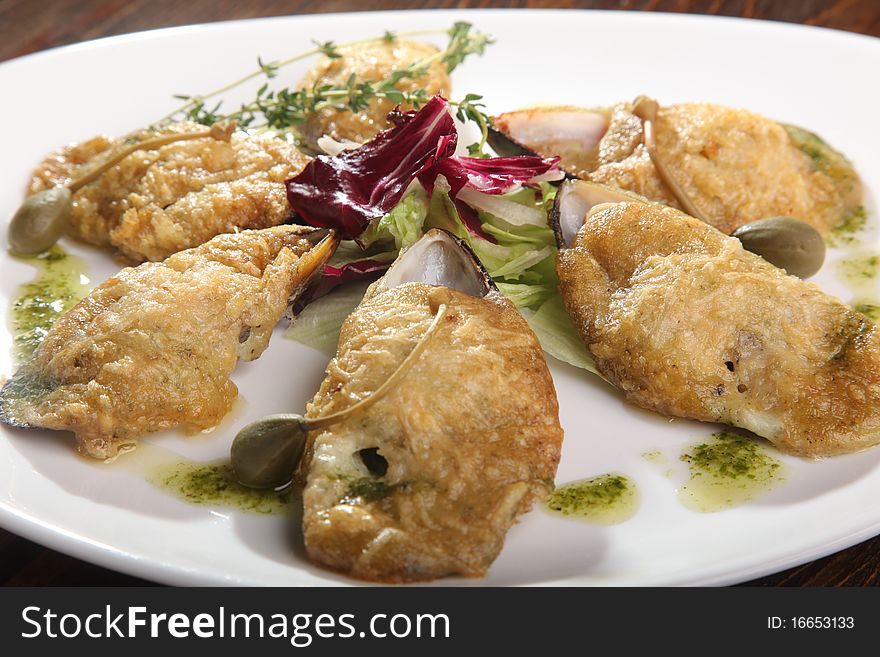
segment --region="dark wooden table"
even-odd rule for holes
[[[0,0],[0,61],[24,55],[35,51],[96,38],[163,27],[223,20],[295,14],[362,10],[368,3],[356,0],[190,0],[52,0],[37,2],[30,0]],[[827,27],[880,36],[880,0],[619,0],[546,1],[542,0],[370,0],[369,9],[470,8],[485,7],[616,9],[696,13],[778,20]],[[45,548],[0,529],[0,584],[15,586],[80,585],[142,585],[150,583],[83,562]],[[836,554],[747,584],[757,586],[868,586],[880,584],[880,536]]]

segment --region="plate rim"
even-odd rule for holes
[[[755,27],[799,33],[880,46],[880,38],[835,28],[761,19],[714,15],[589,9],[446,8],[442,9],[364,11],[303,14],[227,20],[150,29],[93,39],[30,53],[0,62],[0,75],[13,67],[26,66],[35,61],[64,56],[71,52],[115,47],[120,44],[215,31],[220,32],[236,27],[283,22],[303,23],[352,18],[368,14],[372,17],[385,17],[412,21],[413,14],[428,21],[440,16],[470,17],[498,15],[524,16],[526,11],[559,17],[571,12],[600,15],[623,21],[715,24],[724,23],[737,29],[751,30]],[[225,577],[194,571],[179,564],[144,558],[126,550],[91,539],[87,535],[55,526],[24,510],[0,500],[0,526],[19,536],[78,559],[152,582],[177,586],[250,585],[254,583],[229,575]],[[720,586],[741,583],[813,561],[853,546],[880,534],[880,519],[873,523],[812,549],[804,549],[789,557],[781,557],[734,573],[710,574],[659,586]],[[541,582],[536,586],[566,584],[576,586],[589,585],[578,581],[579,574],[574,574],[564,580]],[[323,586],[361,585],[358,581],[341,582],[326,578],[319,583]]]
[[[571,8],[530,8],[489,7],[485,8],[432,8],[395,10],[327,12],[231,19],[147,29],[95,38],[40,50],[0,61],[0,71],[5,66],[33,59],[54,56],[67,52],[112,46],[119,42],[135,41],[170,34],[207,31],[247,24],[289,21],[296,22],[336,17],[347,18],[363,15],[378,16],[468,14],[501,14],[520,15],[527,12],[533,14],[562,15],[572,13],[611,16],[618,20],[688,22],[725,22],[742,26],[759,25],[774,29],[823,33],[833,38],[854,39],[869,43],[880,44],[880,37],[827,26],[810,25],[779,20],[710,14],[682,13],[659,11]]]

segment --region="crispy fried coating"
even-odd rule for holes
[[[656,130],[657,149],[671,171],[713,226],[728,235],[743,224],[770,216],[790,216],[804,220],[825,236],[861,204],[861,184],[856,173],[841,155],[812,135],[813,142],[807,145],[803,139],[793,140],[783,125],[749,111],[703,103],[687,103],[659,108]],[[608,131],[600,142],[596,166],[584,176],[590,180],[619,187],[677,208],[677,200],[660,178],[643,143],[642,122],[631,113],[631,103],[621,103],[613,108]]]
[[[229,377],[238,359],[253,360],[266,349],[272,330],[288,305],[288,301],[324,260],[314,261],[316,239],[327,232],[292,225],[221,235],[196,248],[177,253],[161,263],[147,263],[123,270],[103,283],[55,323],[29,362],[25,363],[0,393],[0,419],[14,425],[74,431],[82,452],[104,460],[134,446],[139,435],[184,424],[203,429],[216,425],[229,409],[238,391]]]
[[[344,323],[336,357],[330,362],[324,382],[308,408],[308,418],[343,410],[372,393],[393,373],[427,329],[442,302],[449,310],[414,366],[391,392],[366,410],[321,432],[313,432],[306,457],[307,483],[304,493],[304,536],[310,559],[360,579],[388,582],[427,580],[447,575],[482,576],[501,550],[506,533],[516,518],[552,489],[562,441],[555,390],[537,339],[511,303],[495,291],[483,300],[445,287],[407,283],[367,298]]]
[[[310,89],[317,85],[345,86],[350,76],[354,74],[359,82],[382,80],[395,71],[436,54],[438,50],[434,45],[399,38],[393,42],[376,41],[337,48],[342,57],[335,59],[323,58],[303,77],[298,86],[302,89]],[[317,140],[325,134],[337,140],[348,140],[360,143],[370,141],[379,132],[390,127],[386,116],[398,104],[387,99],[373,98],[366,109],[358,112],[340,111],[330,108],[323,109],[307,121],[300,130],[306,144],[313,149],[318,150]],[[440,94],[447,96],[451,95],[451,83],[446,66],[443,62],[437,61],[431,64],[424,76],[411,80],[402,80],[394,86],[405,93],[423,87],[429,96]],[[401,109],[407,110],[413,108],[404,104]]]
[[[71,222],[68,232],[75,238],[101,246],[113,246],[133,262],[159,261],[181,250],[200,245],[216,235],[240,229],[263,228],[283,224],[289,213],[283,181],[303,170],[308,158],[282,139],[254,137],[236,133],[228,143],[208,138],[172,143],[153,150],[137,151],[74,194]],[[68,182],[87,167],[97,165],[121,140],[100,137],[51,153],[35,171],[29,189],[30,193]],[[158,133],[196,131],[200,127],[191,123],[177,123]],[[154,137],[157,133],[144,133],[134,138],[143,140]]]
[[[602,374],[637,405],[669,415],[723,423],[751,430],[788,453],[816,457],[852,452],[880,443],[880,338],[876,325],[815,286],[790,275],[743,249],[738,241],[679,211],[658,204],[622,203],[597,207],[586,219],[572,248],[560,250],[557,262],[561,293],[567,309]]]

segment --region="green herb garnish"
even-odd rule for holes
[[[409,91],[399,90],[399,83],[405,80],[416,80],[424,76],[432,64],[442,60],[450,73],[470,55],[483,53],[487,45],[493,42],[488,36],[472,30],[471,23],[457,22],[449,30],[424,30],[395,34],[387,30],[382,36],[336,44],[332,41],[315,42],[315,48],[284,60],[265,62],[258,57],[258,69],[229,84],[204,94],[174,96],[185,103],[155,123],[151,128],[156,129],[175,121],[188,120],[208,126],[220,121],[235,121],[239,126],[256,132],[270,130],[281,132],[289,131],[323,109],[357,112],[367,108],[372,99],[385,99],[398,104],[407,104],[417,109],[430,99],[426,89],[420,87]],[[340,58],[340,47],[373,42],[393,42],[399,38],[432,34],[446,33],[450,40],[443,50],[392,72],[385,79],[374,81],[362,80],[353,75],[342,85],[315,85],[307,89],[271,88],[267,82],[260,87],[251,101],[244,103],[235,111],[221,112],[222,101],[208,102],[246,82],[262,76],[268,80],[276,77],[280,69],[292,63],[320,54],[335,59]],[[490,119],[482,110],[479,95],[469,94],[461,101],[453,102],[460,120],[474,120],[481,126],[482,137],[477,152],[482,152]]]

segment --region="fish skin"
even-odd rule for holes
[[[449,308],[425,350],[399,384],[368,409],[322,431],[312,432],[300,475],[305,480],[303,529],[308,557],[329,568],[360,579],[385,582],[423,581],[450,575],[482,577],[502,548],[506,533],[517,517],[552,490],[563,436],[554,386],[539,343],[513,305],[495,290],[482,299],[443,287],[407,282],[388,291],[374,286],[343,326],[336,357],[330,363],[324,383],[308,407],[307,417],[323,416],[344,409],[373,392],[392,374],[429,326],[441,303]],[[372,476],[357,452],[376,447],[389,464],[385,476]]]
[[[675,209],[656,204],[620,203],[601,207],[588,215],[571,248],[560,250],[557,261],[560,292],[574,324],[602,374],[633,403],[666,415],[734,425],[765,437],[786,453],[819,457],[858,451],[880,442],[880,337],[877,325],[813,285],[790,275],[743,249],[739,241]]]

